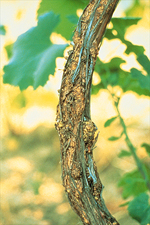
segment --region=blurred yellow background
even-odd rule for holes
[[[1,6],[1,24],[5,25],[7,32],[5,36],[1,36],[1,42],[0,71],[1,75],[0,94],[1,114],[0,118],[1,130],[1,179],[0,183],[1,199],[0,225],[25,225],[29,224],[44,225],[67,225],[81,224],[80,220],[71,209],[64,193],[64,189],[61,183],[61,171],[59,145],[59,140],[56,132],[54,128],[56,107],[58,102],[58,90],[60,86],[63,69],[65,62],[65,58],[58,58],[55,76],[50,76],[46,85],[35,90],[31,87],[22,92],[18,88],[2,83],[3,67],[8,61],[5,46],[14,42],[18,36],[36,24],[36,11],[39,5],[39,1],[25,1],[21,0],[13,1],[9,1],[5,0],[0,2]],[[106,90],[102,90],[96,95],[92,96],[91,101],[91,108],[92,118],[100,131],[97,147],[94,151],[94,157],[97,164],[101,179],[105,187],[103,195],[107,206],[112,213],[120,222],[123,225],[131,224],[136,225],[137,223],[131,219],[128,215],[126,207],[119,207],[124,201],[121,196],[121,189],[117,187],[118,180],[125,172],[133,170],[136,166],[132,157],[120,158],[116,157],[121,149],[128,149],[122,137],[119,141],[111,142],[107,140],[111,136],[118,136],[121,130],[121,127],[118,122],[114,122],[110,127],[104,129],[104,124],[106,120],[116,115],[110,94]],[[128,128],[128,134],[137,149],[138,156],[142,159],[148,158],[144,148],[140,147],[143,142],[150,143],[150,97],[140,96],[130,91],[122,95],[121,101],[119,106],[121,114]],[[104,39],[99,55],[103,62],[108,62],[112,57],[120,56],[128,62],[126,64],[122,64],[122,68],[129,71],[131,67],[142,69],[135,59],[135,55],[131,54],[128,56],[124,53],[125,47],[119,40],[111,41]],[[138,22],[138,25],[130,27],[126,35],[126,38],[136,44],[143,45],[146,49],[145,53],[150,59],[150,45],[148,37],[150,33],[150,11],[146,6],[142,20]],[[114,15],[115,16],[124,16],[124,4],[120,3]],[[54,42],[64,42],[64,39],[53,34],[51,38]],[[118,87],[114,87],[113,92],[119,95],[123,91]],[[95,85],[100,79],[95,72],[93,81]]]

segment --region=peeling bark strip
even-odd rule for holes
[[[74,47],[69,56],[64,69],[60,93],[59,103],[57,107],[56,126],[60,139],[61,152],[62,174],[63,184],[71,205],[72,207],[82,220],[83,224],[100,225],[110,224],[115,225],[119,224],[113,216],[109,212],[105,205],[102,195],[103,186],[100,180],[95,163],[93,159],[93,150],[98,137],[97,127],[91,119],[90,112],[90,92],[92,80],[92,76],[98,52],[100,47],[100,43],[106,28],[106,26],[110,20],[119,0],[91,0],[90,2],[84,10],[82,15],[79,20],[73,39],[74,43]]]

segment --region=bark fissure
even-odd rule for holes
[[[59,134],[60,140],[61,155],[62,175],[63,184],[71,205],[72,207],[79,216],[84,224],[100,225],[111,224],[119,224],[113,216],[109,212],[105,205],[102,195],[103,186],[98,174],[96,165],[93,159],[93,150],[99,134],[97,127],[91,119],[90,112],[90,96],[92,77],[97,56],[100,46],[100,42],[104,34],[106,27],[119,0],[91,0],[90,2],[84,10],[82,15],[79,20],[78,24],[73,37],[74,45],[73,50],[70,54],[66,63],[63,74],[62,82],[60,90],[59,103],[57,107],[56,124],[56,128]]]

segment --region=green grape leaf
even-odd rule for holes
[[[131,196],[137,196],[142,193],[146,191],[147,191],[147,187],[145,181],[142,177],[139,171],[137,170],[133,171],[129,173],[126,173],[120,180],[118,184],[118,186],[123,188],[122,196],[125,200],[126,199]],[[147,172],[150,179],[150,172],[148,168],[146,168],[147,170]]]
[[[12,57],[13,53],[13,44],[8,44],[10,45],[7,45],[4,47],[7,53],[8,60],[9,59]]]
[[[111,136],[111,137],[107,139],[110,141],[114,141],[120,139],[120,135],[119,137],[115,136]]]
[[[117,57],[114,58],[112,58],[110,62],[106,63],[103,63],[98,57],[97,59],[95,67],[95,71],[99,73],[109,72],[110,69],[110,73],[115,72],[119,72],[120,70],[120,66],[121,64],[127,62],[121,58]]]
[[[119,205],[119,207],[123,207],[130,204],[128,203],[131,201],[128,201],[124,203]]]
[[[143,54],[142,54],[137,57],[137,61],[141,64],[147,73],[148,73],[147,76],[145,76],[138,70],[134,68],[131,69],[131,73],[128,75],[128,79],[126,79],[127,84],[126,87],[126,91],[129,90],[135,91],[136,92],[140,95],[144,94],[145,95],[149,96],[150,94],[150,62],[147,56]]]
[[[140,86],[139,81],[140,80],[135,79],[134,80],[131,74],[132,73],[127,73],[126,71],[126,75],[125,77],[122,73],[123,76],[122,79],[119,80],[122,80],[122,84],[119,84],[122,88],[124,91],[124,92],[130,90],[137,93],[139,95],[144,95],[149,96],[150,94],[150,90],[144,89]]]
[[[121,151],[118,155],[119,158],[126,157],[128,157],[132,155],[129,151],[123,150],[121,150]]]
[[[111,60],[109,63],[104,63],[99,60],[99,57],[96,62],[95,71],[101,75],[102,76],[100,76],[104,87],[106,88],[109,83],[112,86],[118,85],[119,83],[120,76],[119,76],[121,71],[123,71],[120,68],[120,64],[125,62],[124,60],[118,57],[116,57],[112,59]],[[121,85],[125,84],[121,82]]]
[[[117,57],[114,58],[113,57],[109,63],[108,62],[106,66],[108,66],[108,64],[111,71],[115,71],[119,68],[120,70],[120,66],[121,64],[127,62],[121,58]]]
[[[139,81],[139,79],[133,77],[130,72],[125,71],[120,68],[120,64],[124,62],[124,60],[120,58],[116,57],[117,58],[113,58],[109,63],[103,63],[98,57],[97,59],[95,67],[95,71],[99,74],[101,79],[101,83],[96,85],[97,86],[93,86],[93,89],[92,94],[98,93],[99,89],[102,88],[104,89],[107,88],[107,85],[116,86],[114,85],[119,85],[122,89],[125,92],[131,90],[129,91],[133,91],[139,94],[140,95],[144,95],[149,96],[150,94],[150,89],[144,89],[140,86]],[[142,75],[142,79],[144,77],[148,77],[140,73]],[[143,85],[146,85],[148,88],[149,83],[145,84]],[[143,61],[141,64],[143,65]],[[148,64],[147,62],[146,65]]]
[[[117,140],[121,138],[124,132],[122,132],[120,136],[116,137],[118,136],[112,136],[109,138],[108,139],[109,141],[113,141]]]
[[[96,85],[92,85],[92,89],[91,94],[96,95],[99,91],[100,89],[104,89],[104,86],[102,82],[100,82],[100,83]]]
[[[132,78],[136,79],[138,81],[141,88],[146,89],[149,91],[150,91],[150,74],[146,76],[145,76],[138,70],[134,68],[131,69],[131,74]]]
[[[144,147],[146,151],[149,155],[150,157],[150,145],[146,143],[144,143],[140,146],[143,147]]]
[[[105,37],[109,39],[113,39],[118,38],[122,40],[123,42],[124,38],[127,28],[138,23],[141,18],[137,18],[125,17],[123,18],[112,18],[111,21],[113,24],[113,28],[107,30]],[[112,31],[114,30],[117,31],[116,35],[114,35]]]
[[[95,70],[98,74],[102,74],[102,73],[106,72],[105,64],[97,57],[95,66]]]
[[[19,86],[22,91],[31,85],[36,89],[39,85],[44,86],[47,81],[50,74],[54,74],[56,65],[55,61],[57,57],[63,56],[64,49],[66,48],[67,44],[62,45],[52,44],[50,40],[50,35],[55,27],[59,21],[59,16],[54,14],[53,12],[49,12],[39,17],[38,24],[37,26],[30,29],[26,32],[18,37],[17,41],[14,43],[13,50],[13,55],[11,59],[8,64],[4,68],[4,73],[5,73],[3,77],[4,83],[8,83],[12,85]]]
[[[145,70],[149,75],[150,77],[150,61],[146,55],[142,54],[138,56],[137,61],[142,65]]]
[[[112,70],[111,75],[109,72],[107,82],[108,83],[112,86],[114,86],[118,85],[119,80],[119,76],[118,72],[113,72]]]
[[[108,127],[117,117],[116,115],[115,117],[113,117],[109,119],[105,122],[104,127]]]
[[[136,45],[131,43],[131,42],[124,39],[123,43],[124,43],[127,47],[125,51],[126,54],[130,54],[132,52],[136,54],[137,55],[138,55],[142,54],[145,50],[143,46]]]
[[[129,214],[131,217],[139,222],[143,225],[148,225],[146,224],[150,223],[150,218],[149,214],[150,210],[150,206],[148,202],[149,198],[149,197],[146,193],[142,193],[130,202],[128,208]]]
[[[60,15],[61,21],[60,23],[54,31],[61,34],[64,37],[68,40],[69,39],[71,39],[72,33],[75,28],[74,23],[74,19],[72,22],[69,18],[68,20],[68,16],[72,15],[76,15],[77,8],[78,9],[82,9],[88,4],[89,0],[82,1],[80,0],[75,0],[77,1],[71,0],[67,1],[67,0],[46,0],[41,0],[41,2],[38,11],[38,16],[44,13],[49,11],[53,11],[55,13]]]
[[[0,35],[5,35],[6,34],[6,30],[4,25],[0,25]]]
[[[112,18],[111,21],[113,24],[113,28],[107,30],[105,37],[110,40],[112,39],[116,39],[117,38],[121,40],[126,46],[127,47],[125,53],[127,54],[131,54],[129,53],[133,52],[138,55],[138,54],[142,54],[144,52],[144,48],[141,46],[135,45],[131,43],[131,42],[124,39],[127,28],[128,28],[133,25],[137,24],[141,18],[136,18],[126,17],[124,18]]]
[[[79,19],[77,15],[68,15],[66,16],[71,23],[76,24],[77,24]]]
[[[141,222],[141,225],[146,225],[150,224],[150,206],[146,209]]]

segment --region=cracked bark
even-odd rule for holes
[[[69,56],[64,69],[63,74],[61,87],[59,93],[59,103],[57,107],[56,122],[56,128],[59,134],[61,154],[62,176],[63,184],[69,200],[70,204],[84,224],[101,225],[106,225],[110,224],[115,225],[119,224],[115,218],[110,213],[105,205],[102,195],[103,186],[98,174],[96,165],[93,158],[93,150],[99,133],[95,124],[91,119],[90,110],[90,93],[92,80],[92,76],[98,52],[100,47],[100,43],[104,34],[107,25],[110,20],[119,0],[91,0],[83,12],[80,18],[73,37],[74,47]]]

